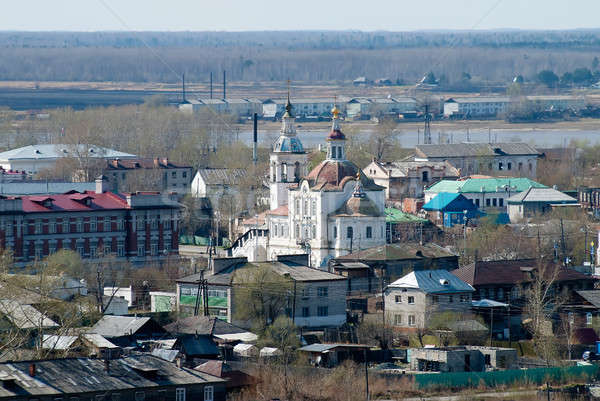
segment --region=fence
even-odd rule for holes
[[[421,389],[442,388],[454,388],[477,387],[481,385],[489,387],[493,387],[501,385],[530,384],[540,385],[548,381],[555,383],[557,382],[562,383],[570,381],[588,381],[599,376],[600,367],[596,365],[590,366],[578,366],[550,368],[543,368],[516,370],[511,370],[488,372],[465,372],[430,374],[418,374],[414,376],[414,382],[417,388]]]

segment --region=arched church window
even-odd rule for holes
[[[299,162],[295,162],[294,175],[296,181],[298,181],[300,178],[300,164]]]
[[[311,202],[311,215],[314,216],[316,215],[316,201],[314,198]]]
[[[353,237],[353,228],[354,227],[351,226],[347,227],[347,237],[348,239],[352,239]]]
[[[313,224],[312,227],[312,238],[315,239],[316,237],[316,225]]]
[[[295,237],[298,238],[300,237],[300,229],[299,224],[296,224],[295,227]]]

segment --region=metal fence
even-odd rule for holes
[[[579,366],[548,368],[543,368],[497,371],[489,372],[465,372],[430,374],[416,374],[414,377],[414,382],[417,388],[421,389],[444,388],[460,388],[484,386],[489,387],[493,387],[501,385],[513,385],[532,384],[539,385],[547,382],[558,383],[562,383],[572,381],[589,381],[599,376],[600,370],[599,366],[595,365],[589,366]]]

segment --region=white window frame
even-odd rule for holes
[[[182,387],[178,388],[176,388],[176,397],[175,401],[185,401],[186,399],[186,389]]]
[[[415,326],[416,324],[416,319],[415,315],[408,315],[408,325],[411,326]]]
[[[204,389],[204,401],[214,401],[214,387],[212,386],[206,386]]]

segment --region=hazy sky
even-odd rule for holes
[[[438,29],[491,29],[508,28],[531,29],[567,29],[599,27],[600,1],[596,0],[430,0],[426,1],[404,0],[349,0],[343,1],[301,0],[86,0],[3,0],[0,16],[0,30],[59,30],[82,31],[109,30],[147,30],[162,31],[185,30],[199,31],[232,30],[387,30],[392,31]],[[118,16],[113,15],[103,3],[107,4]]]

